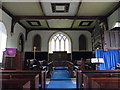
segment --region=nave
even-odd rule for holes
[[[95,90],[99,90],[103,89],[108,90],[120,90],[120,36],[120,0],[1,0],[0,3],[0,89],[5,90],[26,90],[56,89],[72,89]]]

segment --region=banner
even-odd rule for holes
[[[16,48],[6,48],[5,55],[7,57],[15,57],[16,55]]]
[[[120,63],[120,58],[119,49],[109,49],[106,51],[103,50],[105,49],[97,49],[95,50],[96,56],[96,58],[103,58],[104,59],[104,63],[100,64],[100,68],[99,66],[98,70],[110,70],[114,67],[116,67],[117,63]]]

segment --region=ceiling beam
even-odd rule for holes
[[[106,13],[106,17],[108,17],[119,8],[120,8],[120,0],[117,5],[107,14]]]
[[[107,18],[104,16],[15,16],[13,17],[19,20],[32,19],[77,19],[75,20],[80,19],[96,19]]]
[[[39,2],[39,5],[42,11],[44,16],[45,16],[45,15],[41,2]],[[49,29],[50,27],[47,20],[45,20],[45,21],[47,25]]]
[[[73,30],[71,31],[78,30],[92,30],[92,28],[29,28],[29,30]]]
[[[12,13],[8,11],[5,7],[1,6],[2,10],[6,13],[11,17],[13,18],[14,16],[15,15],[11,14]]]
[[[83,1],[79,2],[79,4],[75,15],[76,17],[79,11],[79,9],[82,3],[82,2]],[[75,20],[73,20],[71,27],[72,29],[75,22]]]

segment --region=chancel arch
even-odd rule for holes
[[[7,33],[6,28],[3,22],[0,22],[0,64],[2,62],[3,52],[4,51],[5,51],[7,40]]]
[[[36,51],[41,51],[41,39],[40,35],[36,34],[33,38],[33,50],[35,46],[36,47]]]
[[[83,35],[80,35],[79,40],[79,50],[87,50],[87,42],[86,44],[87,41],[85,35],[81,34]]]
[[[54,34],[50,37],[49,42],[49,53],[53,53],[53,51],[67,51],[67,53],[71,53],[71,42],[70,37],[66,34],[62,32],[58,32]]]

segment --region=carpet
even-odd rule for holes
[[[56,80],[59,79],[70,79],[70,76],[68,71],[66,70],[54,70],[51,77],[51,80],[56,79]]]
[[[69,89],[76,89],[76,84],[73,84],[72,80],[71,79],[68,71],[66,70],[54,70],[52,74],[51,79],[49,83],[46,87],[46,89],[63,89],[61,90],[66,89],[64,90]]]

